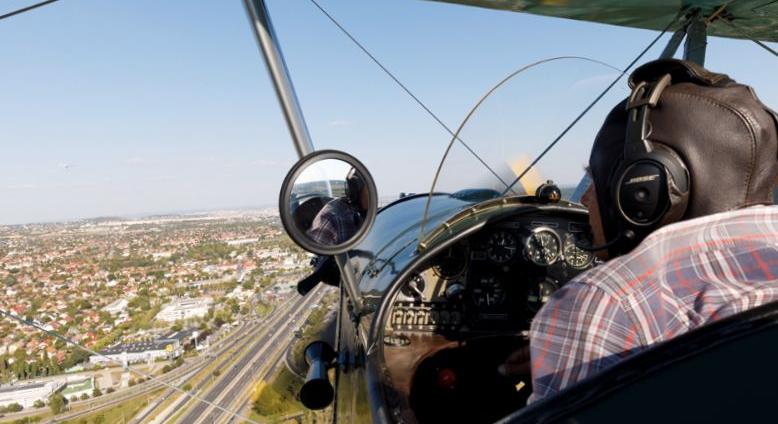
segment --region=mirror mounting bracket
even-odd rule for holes
[[[341,279],[352,306],[352,314],[358,319],[363,310],[361,298],[359,295],[356,279],[348,262],[348,257],[345,253],[334,256],[336,261],[341,271]]]

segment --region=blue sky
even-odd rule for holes
[[[88,217],[273,205],[285,172],[296,161],[282,117],[240,1],[150,1],[63,0],[53,5],[0,22],[0,129],[0,225]],[[456,127],[476,100],[494,83],[519,67],[536,60],[559,55],[589,56],[621,68],[657,34],[653,32],[413,0],[320,0],[324,5],[451,127]],[[340,148],[360,158],[374,174],[381,196],[427,189],[449,137],[306,0],[268,0],[269,5],[316,148]],[[493,158],[536,153],[580,107],[559,110],[562,90],[549,87],[578,87],[571,104],[585,104],[613,72],[590,64],[561,62],[533,70],[498,94],[462,133]],[[765,103],[778,107],[778,89],[768,77],[778,75],[778,61],[751,43],[711,38],[707,65],[754,86]],[[568,183],[579,173],[603,113],[622,95],[617,91],[540,166],[546,176]],[[472,179],[484,171],[463,165],[450,174]],[[16,0],[5,0],[0,14],[30,3]],[[499,149],[487,142],[497,129],[503,132]],[[647,58],[657,56],[660,45]]]

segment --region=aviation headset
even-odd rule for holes
[[[600,246],[586,246],[587,250],[609,249],[612,256],[627,252],[653,231],[669,223],[760,204],[772,204],[774,187],[778,178],[778,116],[758,99],[751,87],[738,83],[724,74],[712,72],[692,62],[673,59],[661,59],[639,66],[630,77],[631,95],[609,112],[594,142],[589,162],[606,243]]]
[[[642,81],[635,86],[626,104],[628,118],[622,163],[614,171],[611,177],[609,186],[613,188],[612,198],[615,202],[615,211],[621,227],[621,237],[633,238],[637,235],[643,235],[666,223],[676,221],[682,217],[687,207],[691,183],[688,168],[680,156],[669,146],[651,142],[651,123],[649,119],[651,110],[657,107],[662,93],[672,82],[670,74],[665,74],[656,81]]]
[[[347,189],[346,196],[350,204],[356,208],[362,210],[360,199],[362,192],[366,185],[364,180],[357,170],[358,169],[352,167],[346,177],[346,187]]]

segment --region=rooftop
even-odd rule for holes
[[[16,391],[23,390],[39,389],[44,387],[47,385],[44,383],[31,383],[27,384],[11,385],[0,387],[0,393],[7,393]]]
[[[63,396],[67,397],[74,393],[80,392],[84,390],[92,390],[94,387],[92,377],[81,381],[69,382],[66,388],[62,391]]]
[[[152,350],[165,350],[167,345],[171,344],[171,340],[167,339],[160,339],[158,340],[125,344],[122,344],[114,346],[101,351],[100,354],[105,355],[120,354],[124,352],[133,353],[137,353]]]

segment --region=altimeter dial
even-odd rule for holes
[[[525,253],[528,259],[534,263],[541,266],[547,266],[553,264],[559,259],[562,246],[560,238],[552,229],[545,227],[538,227],[531,232],[530,236],[526,239],[525,246]]]

